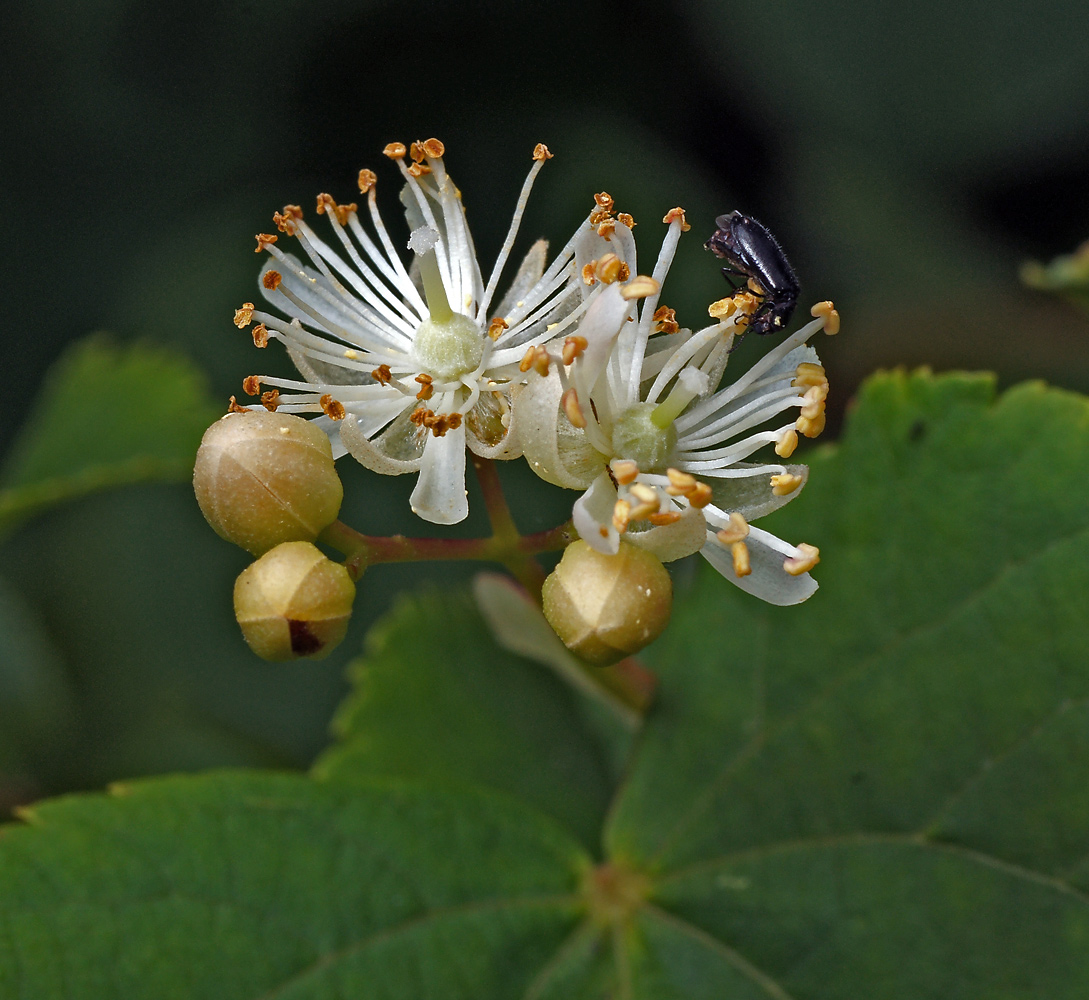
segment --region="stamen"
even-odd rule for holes
[[[674,523],[681,519],[681,514],[676,511],[665,511],[649,515],[647,519],[650,523],[656,526],[661,526]]]
[[[795,557],[786,559],[783,565],[784,571],[793,576],[801,575],[816,566],[820,561],[819,548],[805,543],[800,543],[797,548],[799,554]]]
[[[614,506],[612,518],[613,525],[619,533],[623,533],[627,531],[628,525],[631,518],[631,506],[628,501],[622,499],[618,499]]]
[[[679,219],[681,224],[681,231],[686,232],[690,230],[691,226],[686,222],[684,209],[680,207],[675,207],[666,214],[662,221],[667,225],[673,222],[674,220]]]
[[[261,392],[260,386],[261,382],[260,376],[256,375],[249,375],[243,381],[243,391],[250,396],[258,396]]]
[[[233,321],[236,327],[243,329],[251,323],[255,305],[251,302],[244,302],[241,307],[235,311]]]
[[[405,145],[399,142],[388,143],[383,150],[383,155],[395,160],[403,159],[407,151]]]
[[[618,213],[616,221],[624,225],[629,229],[632,229],[637,224],[631,215],[627,213]]]
[[[708,308],[708,313],[710,317],[721,321],[727,319],[737,311],[737,304],[732,296],[717,301],[711,304]]]
[[[595,278],[605,284],[611,284],[621,277],[621,271],[623,263],[615,253],[608,253],[593,263],[593,273]]]
[[[594,200],[599,209],[606,213],[611,213],[614,206],[614,200],[611,195],[606,192],[601,192],[594,195]]]
[[[255,249],[255,253],[260,253],[278,240],[278,236],[271,234],[263,234],[256,234],[257,245]]]
[[[631,460],[614,460],[610,465],[611,472],[617,484],[623,486],[633,483],[639,474],[639,469],[637,463]]]
[[[651,277],[644,275],[638,275],[620,288],[621,297],[629,301],[655,294],[660,290],[660,283]]]
[[[495,317],[490,322],[487,332],[488,336],[492,341],[496,341],[509,326],[506,320],[500,317]]]
[[[694,489],[698,482],[695,477],[689,474],[673,468],[668,468],[666,472],[670,485],[666,489],[667,493],[672,496],[686,496]]]
[[[535,147],[532,156],[535,161],[541,161],[553,158],[553,155],[549,150],[547,146],[542,143],[538,143]]]
[[[261,394],[260,400],[265,409],[271,412],[275,412],[278,408],[280,404],[280,394],[278,389],[272,389]]]
[[[342,420],[346,416],[346,411],[343,405],[332,397],[332,395],[327,393],[322,395],[319,400],[322,410],[328,418],[334,421]]]
[[[251,412],[248,407],[241,406],[237,402],[236,397],[232,395],[229,400],[228,412],[233,413],[247,413]]]
[[[773,475],[770,479],[773,495],[778,496],[786,496],[794,492],[803,482],[802,477],[788,473]]]
[[[664,306],[660,306],[653,314],[652,319],[654,332],[660,332],[668,334],[674,334],[678,332],[680,328],[676,318],[674,309]]]
[[[711,487],[707,483],[697,482],[695,487],[688,493],[687,498],[690,505],[698,509],[701,509],[709,504],[713,498]]]
[[[579,335],[568,336],[564,341],[561,356],[564,365],[570,365],[588,348],[588,342],[586,338]]]
[[[811,315],[815,318],[823,319],[823,330],[828,335],[834,335],[838,333],[840,328],[840,317],[832,301],[828,300],[815,304],[811,309]]]
[[[561,405],[565,414],[572,425],[578,428],[584,428],[588,425],[580,405],[576,389],[572,387],[565,391],[561,398]]]
[[[780,457],[787,458],[791,456],[797,447],[798,443],[798,434],[794,428],[788,427],[781,432],[774,449],[775,453]]]
[[[389,364],[383,364],[371,372],[371,376],[378,382],[383,385],[388,385],[392,379],[392,372]]]
[[[268,290],[276,290],[279,286],[282,280],[282,276],[278,271],[272,270],[267,270],[262,277],[262,283],[264,288]]]
[[[749,534],[749,526],[742,513],[734,511],[729,516],[729,524],[717,532],[718,539],[726,545],[731,545],[744,540]]]
[[[731,553],[735,575],[740,578],[751,574],[751,564],[749,552],[747,545],[743,541],[739,541],[731,545]]]
[[[368,193],[377,183],[377,176],[375,172],[369,169],[365,168],[359,171],[357,182],[360,192],[364,194]]]

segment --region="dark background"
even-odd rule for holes
[[[152,4],[131,0],[6,2],[0,59],[5,117],[0,177],[6,197],[3,352],[7,397],[0,446],[10,442],[44,372],[69,342],[98,329],[169,345],[196,361],[223,402],[257,364],[250,339],[230,324],[233,308],[256,293],[253,237],[287,201],[309,206],[319,190],[349,201],[360,166],[376,168],[387,221],[396,234],[396,176],[379,154],[386,142],[439,136],[464,199],[485,272],[498,248],[536,141],[555,152],[536,184],[520,246],[541,235],[562,243],[603,188],[636,217],[643,255],[656,255],[664,212],[679,203],[693,224],[664,292],[683,324],[697,326],[725,287],[703,245],[716,215],[737,206],[774,230],[801,275],[803,303],[832,297],[843,315],[843,335],[820,345],[832,381],[835,424],[858,381],[875,368],[899,365],[996,370],[1004,386],[1030,377],[1089,391],[1088,323],[1071,308],[1020,287],[1018,265],[1069,251],[1089,235],[1089,8],[1078,2],[1040,4],[805,2],[474,3],[301,2]],[[346,662],[397,589],[419,579],[420,568],[375,570],[364,579],[352,634],[343,649],[322,664],[266,665],[248,655],[230,615],[230,586],[247,558],[211,535],[185,486],[135,488],[90,499],[36,519],[0,549],[0,570],[66,679],[66,707],[31,740],[5,795],[12,800],[142,773],[227,763],[302,766],[324,745]],[[408,481],[381,481],[346,468],[347,519],[372,532],[421,530],[406,521]],[[532,489],[522,468],[506,469],[526,529],[556,523],[572,496]],[[469,571],[440,565],[427,571],[441,586]]]

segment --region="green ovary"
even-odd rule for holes
[[[634,460],[642,471],[660,470],[667,466],[675,448],[677,435],[672,425],[661,429],[651,418],[655,406],[649,403],[638,403],[623,412],[614,425],[612,435],[613,457]]]
[[[413,343],[413,351],[421,369],[441,381],[451,380],[473,372],[479,367],[485,348],[485,337],[479,326],[463,314],[452,313],[446,320],[425,319],[418,328]]]

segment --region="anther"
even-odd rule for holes
[[[786,559],[783,565],[784,571],[793,576],[797,576],[809,571],[820,562],[819,548],[805,543],[800,543],[797,547],[800,554],[796,557]]]
[[[260,399],[261,403],[267,411],[274,412],[277,410],[280,403],[280,393],[276,388],[262,393]]]
[[[260,376],[256,375],[249,375],[243,381],[243,389],[246,394],[250,396],[255,396],[259,395],[261,391],[260,387],[261,381]]]
[[[778,496],[786,496],[797,490],[801,485],[803,481],[801,476],[787,473],[770,476],[770,479],[773,495]]]
[[[744,540],[749,534],[749,526],[742,513],[734,511],[729,516],[729,524],[717,532],[717,537],[723,544],[730,545]]]
[[[737,304],[731,296],[717,301],[711,304],[708,308],[708,313],[710,317],[721,320],[728,319],[737,309]]]
[[[432,158],[441,158],[445,152],[444,144],[436,138],[432,137],[422,142],[418,142],[413,145],[418,145],[425,156]]]
[[[681,514],[676,511],[659,511],[661,512],[649,515],[647,519],[650,523],[656,526],[661,526],[671,524],[676,522],[681,519]]]
[[[621,296],[626,300],[631,300],[648,296],[657,293],[662,285],[652,277],[644,275],[638,275],[621,287]]]
[[[270,290],[276,290],[279,286],[282,280],[282,276],[278,271],[272,270],[267,270],[262,277],[262,283],[264,288]]]
[[[609,241],[615,230],[615,224],[614,220],[610,219],[599,224],[596,231],[598,236],[603,238]]]
[[[687,232],[692,227],[686,222],[684,209],[680,207],[676,207],[668,211],[662,220],[666,225],[670,224],[675,220],[679,220],[681,225],[681,232]]]
[[[229,400],[228,412],[233,413],[247,413],[252,412],[247,408],[237,403],[236,397],[232,395]]]
[[[566,338],[563,344],[561,356],[564,365],[571,365],[586,349],[588,345],[587,339],[579,335],[574,335]]]
[[[821,365],[808,362],[802,362],[797,366],[795,378],[791,381],[793,386],[808,386],[827,385],[827,378],[825,370]]]
[[[561,405],[567,418],[572,425],[578,428],[584,428],[588,425],[579,402],[576,390],[572,387],[567,389],[561,397]]]
[[[533,151],[532,158],[535,161],[543,161],[552,158],[554,154],[550,152],[547,146],[542,143],[537,143]]]
[[[383,364],[370,373],[373,379],[383,385],[388,385],[392,379],[392,373],[389,365]]]
[[[834,335],[838,333],[840,328],[840,317],[832,301],[827,300],[816,304],[811,309],[811,315],[815,318],[821,318],[823,322],[823,330],[828,335]]]
[[[695,486],[687,495],[690,505],[698,509],[701,509],[709,504],[713,497],[711,487],[705,483],[697,482]]]
[[[653,320],[655,332],[663,332],[669,334],[673,334],[678,332],[680,328],[675,316],[675,310],[665,306],[660,306],[653,315]]]
[[[377,176],[374,171],[364,168],[359,171],[357,182],[360,193],[367,194],[376,184],[377,180]]]
[[[615,253],[607,253],[594,263],[594,276],[604,284],[610,284],[616,281],[620,276],[622,262]]]
[[[816,416],[812,418],[804,416],[799,416],[795,423],[796,429],[807,438],[814,438],[820,435],[824,429],[825,425],[825,415],[823,411]]]
[[[614,505],[612,520],[613,526],[621,533],[626,532],[630,520],[631,506],[625,499],[618,499]]]
[[[601,192],[594,195],[594,200],[599,209],[607,213],[611,213],[614,206],[614,200],[611,195],[606,192]]]
[[[669,495],[676,496],[686,496],[694,489],[698,482],[695,477],[688,473],[672,468],[668,468],[666,473],[670,483],[666,490]]]
[[[595,262],[591,261],[583,266],[581,273],[584,284],[591,286],[597,283],[597,279],[595,275]]]
[[[420,162],[414,162],[407,167],[407,172],[414,177],[418,177],[432,173],[431,168],[426,163]]]
[[[406,154],[406,148],[404,144],[399,142],[388,143],[383,150],[383,154],[391,159],[403,159]]]
[[[743,541],[739,541],[731,544],[731,554],[735,576],[740,578],[751,574],[751,564],[749,552],[747,545]]]
[[[786,458],[790,457],[796,449],[798,444],[798,434],[794,428],[786,428],[778,437],[774,450],[779,457]]]
[[[255,253],[259,253],[265,250],[272,244],[278,242],[278,237],[273,234],[263,234],[256,234],[257,245],[255,249]]]
[[[632,216],[628,213],[618,213],[616,221],[631,229],[635,227],[636,223]]]
[[[487,333],[491,340],[496,341],[509,326],[505,319],[501,317],[495,317],[490,321]]]
[[[322,395],[319,400],[322,409],[325,415],[335,422],[341,420],[346,416],[346,411],[343,405],[332,397],[332,395],[327,393]]]
[[[247,327],[252,321],[252,315],[255,307],[253,302],[244,302],[241,307],[235,311],[233,321],[234,325],[240,329]]]
[[[633,483],[639,474],[639,469],[637,463],[631,460],[615,460],[610,465],[611,472],[617,484],[623,486]]]

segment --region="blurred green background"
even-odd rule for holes
[[[821,346],[833,385],[833,428],[859,381],[874,368],[898,365],[997,370],[1004,386],[1030,377],[1089,391],[1089,322],[1068,305],[1022,288],[1016,275],[1023,260],[1067,253],[1089,235],[1089,8],[1080,3],[875,5],[861,1],[738,4],[703,1],[590,6],[580,3],[302,2],[150,4],[128,0],[8,0],[3,37],[4,150],[0,170],[10,216],[5,242],[3,364],[11,375],[0,449],[11,445],[45,371],[70,342],[99,329],[169,347],[193,359],[223,405],[249,372],[274,368],[230,322],[234,307],[257,292],[253,237],[287,201],[309,206],[319,190],[350,200],[361,166],[378,170],[380,196],[395,235],[398,182],[379,152],[388,141],[441,137],[486,268],[501,243],[536,141],[556,153],[537,183],[519,245],[541,235],[562,243],[603,188],[636,217],[643,255],[654,260],[665,210],[682,204],[692,225],[663,295],[685,325],[697,326],[725,286],[703,245],[715,215],[736,207],[757,216],[777,234],[800,274],[803,303],[832,297],[844,317],[844,335]],[[140,774],[224,764],[303,766],[324,746],[346,663],[395,592],[426,575],[445,584],[473,567],[381,567],[365,577],[349,641],[321,664],[266,665],[247,653],[231,616],[230,586],[248,558],[212,535],[185,484],[132,487],[62,506],[23,525],[0,548],[0,625],[9,636],[0,663],[0,717],[11,745],[0,765],[0,805]],[[368,532],[424,531],[407,520],[411,478],[381,481],[345,466],[346,520]],[[566,515],[572,496],[543,488],[521,466],[506,469],[525,530],[549,526]],[[97,388],[88,384],[69,401],[75,414]]]

